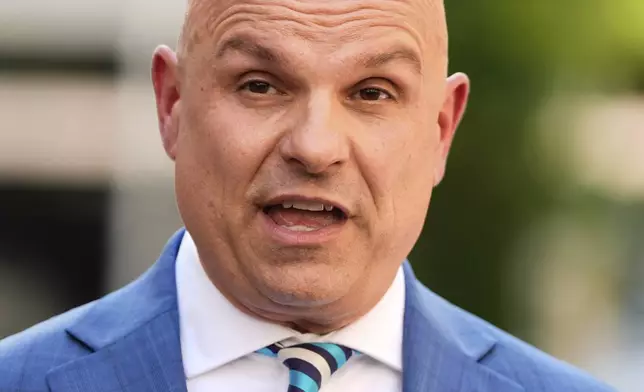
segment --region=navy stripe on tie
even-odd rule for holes
[[[307,343],[303,343],[305,344],[300,344],[295,347],[300,347],[311,351],[316,353],[325,359],[325,360],[329,365],[331,375],[338,369],[338,365],[336,360],[334,356],[326,350],[320,347],[313,344]]]
[[[289,385],[288,390],[287,392],[306,392],[297,387],[292,385]]]
[[[275,354],[277,354],[281,348],[277,345],[275,344],[273,344],[266,347]]]
[[[338,345],[343,351],[345,355],[347,360],[353,355],[353,350],[347,347],[340,345]]]
[[[299,371],[307,375],[317,383],[319,389],[321,387],[321,375],[319,369],[310,363],[301,359],[297,358],[290,358],[282,362],[290,369]]]

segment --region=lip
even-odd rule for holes
[[[264,203],[260,204],[258,213],[264,229],[272,240],[278,243],[288,246],[311,246],[322,245],[336,239],[346,227],[351,216],[349,208],[342,204],[329,198],[305,196],[300,194],[282,194],[271,198]],[[264,208],[268,206],[277,205],[293,201],[298,201],[331,205],[343,212],[345,217],[343,221],[339,223],[335,223],[317,230],[308,232],[296,232],[279,225],[268,215],[264,212]]]
[[[260,210],[258,212],[263,227],[271,238],[276,242],[288,246],[311,246],[322,245],[335,239],[341,234],[342,230],[346,229],[347,220],[341,223],[335,223],[317,230],[308,232],[296,232],[279,225],[267,214]]]
[[[320,203],[326,205],[330,205],[340,210],[344,215],[346,219],[351,218],[351,212],[349,208],[341,203],[331,199],[316,197],[311,197],[298,194],[285,194],[273,197],[266,202],[261,204],[260,209],[269,206],[282,204],[288,201],[297,201],[315,203]]]

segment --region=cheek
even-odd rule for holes
[[[438,141],[430,125],[399,121],[388,128],[369,133],[363,143],[371,148],[362,148],[362,157],[365,163],[363,166],[369,167],[365,174],[371,179],[376,196],[397,199],[405,199],[427,198],[427,188],[431,188],[434,163]]]
[[[369,167],[362,172],[371,190],[380,220],[385,224],[384,228],[389,234],[415,237],[422,227],[433,188],[433,165],[437,143],[429,125],[425,124],[398,122],[398,127],[395,131],[387,130],[372,133],[364,144],[373,146],[369,149],[363,148],[362,159],[365,164],[361,167]]]
[[[396,170],[392,175],[393,181],[390,190],[390,200],[393,217],[391,234],[393,243],[398,244],[396,248],[399,252],[395,255],[399,259],[407,256],[420,236],[426,219],[433,188],[433,171],[430,163],[433,159],[431,151],[427,152],[419,147],[420,143],[409,147],[406,153],[400,156]]]
[[[181,131],[177,163],[177,169],[182,171],[181,175],[187,177],[197,197],[206,198],[208,203],[219,209],[231,208],[243,201],[244,192],[262,161],[266,149],[260,138],[256,137],[256,129],[247,121],[243,121],[246,117],[224,104],[195,104],[185,106],[191,109],[185,113],[184,126]]]
[[[434,137],[434,133],[428,125],[426,128],[415,133],[413,140],[408,141],[400,158],[401,163],[396,174],[398,182],[395,187],[401,191],[399,198],[401,201],[401,208],[413,209],[415,214],[419,214],[424,215],[429,202],[434,183],[434,169],[438,144],[438,138]]]

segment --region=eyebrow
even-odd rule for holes
[[[360,63],[367,68],[378,68],[395,61],[403,61],[410,64],[418,74],[422,74],[422,63],[416,51],[407,47],[398,47],[393,50],[373,55],[367,55],[360,59]]]
[[[277,61],[280,62],[285,62],[283,56],[277,53],[271,49],[256,42],[244,36],[233,36],[222,43],[216,53],[216,58],[220,59],[225,56],[228,52],[235,51],[243,53],[262,61],[273,62]]]
[[[261,61],[281,63],[284,64],[288,63],[287,59],[280,53],[255,41],[250,37],[240,35],[236,35],[224,41],[220,46],[216,53],[216,58],[221,60],[228,52],[235,51],[240,52],[255,58]],[[358,63],[366,68],[378,68],[395,61],[403,61],[409,63],[418,74],[422,74],[422,63],[419,56],[415,50],[405,46],[398,46],[389,51],[375,54],[368,54],[359,57]]]

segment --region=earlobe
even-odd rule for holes
[[[178,117],[178,110],[180,98],[177,70],[177,56],[171,49],[165,46],[160,46],[155,50],[152,63],[151,75],[155,94],[159,127],[160,132],[166,153],[173,161],[176,157],[176,152],[179,128]]]
[[[440,138],[434,171],[434,186],[438,185],[442,180],[444,176],[448,154],[451,147],[456,130],[464,114],[470,90],[470,82],[468,76],[462,73],[457,73],[447,78],[445,99],[441,110],[439,114],[438,125],[440,132]]]

